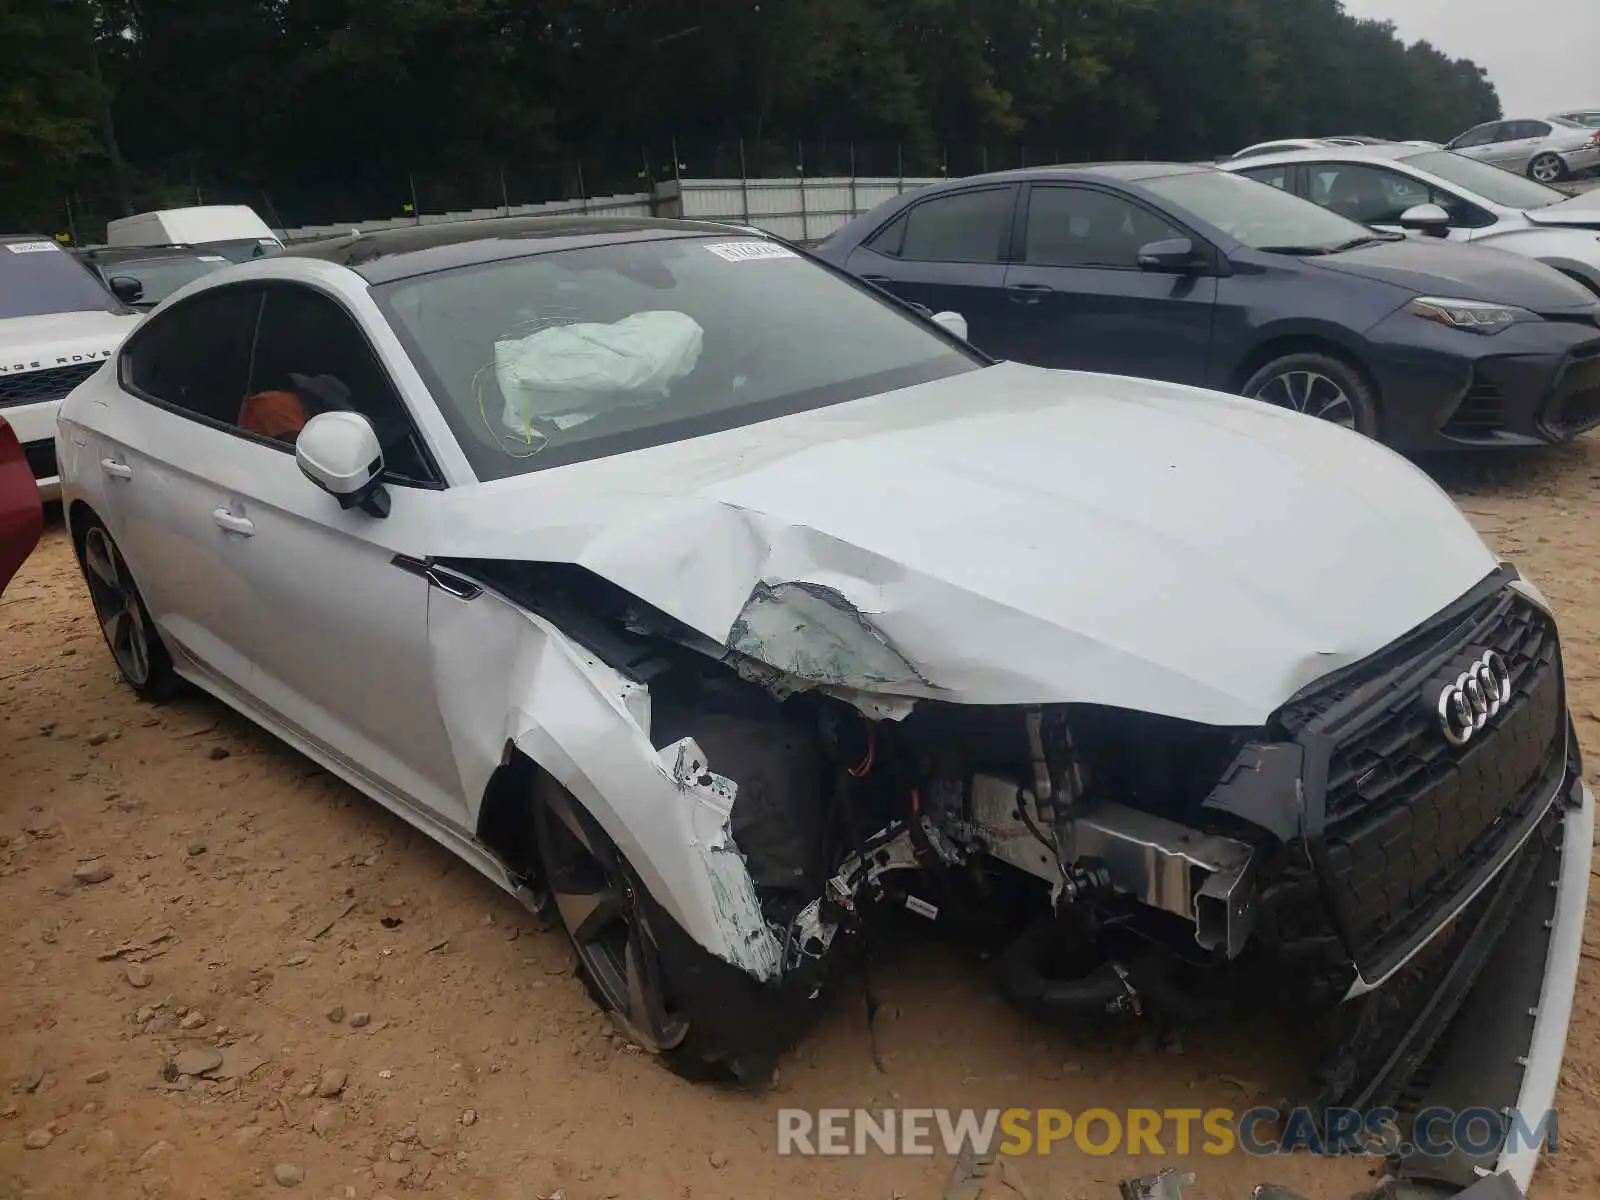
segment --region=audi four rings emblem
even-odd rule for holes
[[[1474,662],[1452,683],[1443,688],[1437,699],[1437,713],[1441,729],[1447,741],[1456,746],[1464,745],[1496,715],[1511,698],[1512,684],[1509,668],[1498,653],[1489,650]]]

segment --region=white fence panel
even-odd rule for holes
[[[794,241],[807,242],[824,238],[854,217],[903,192],[912,190],[937,180],[921,178],[914,179],[823,177],[751,180],[721,179],[689,179],[661,184],[657,189],[657,215],[748,224]]]
[[[853,218],[898,195],[938,181],[931,178],[796,178],[780,179],[689,179],[658,184],[654,193],[645,192],[513,206],[300,227],[283,232],[285,242],[295,242],[420,225],[511,216],[552,215],[664,216],[747,224],[796,242],[812,242],[827,236]]]
[[[434,214],[301,227],[284,231],[285,242],[297,242],[349,235],[353,231],[365,232],[457,221],[482,220],[509,216],[566,215],[649,216],[653,207],[651,193],[636,193],[553,201],[537,204],[468,210]]]

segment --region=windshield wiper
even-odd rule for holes
[[[1374,232],[1374,233],[1349,240],[1332,248],[1328,253],[1338,253],[1368,245],[1403,240],[1405,235],[1393,233],[1384,233]]]
[[[1260,252],[1300,256],[1313,256],[1326,254],[1330,252],[1329,247],[1321,246],[1282,245],[1257,247]]]

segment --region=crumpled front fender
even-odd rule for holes
[[[550,623],[487,590],[468,602],[436,591],[430,600],[429,627],[437,688],[458,771],[476,824],[480,799],[511,743],[574,795],[623,853],[657,902],[697,943],[760,980],[775,979],[782,967],[784,946],[764,921],[749,873],[728,829],[738,784],[719,775],[691,737],[657,750],[649,737],[650,707],[648,690],[609,667]]]

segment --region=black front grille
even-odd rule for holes
[[[1489,380],[1479,380],[1472,387],[1442,430],[1445,435],[1468,440],[1489,437],[1503,429],[1505,424],[1503,393],[1498,385]]]
[[[1558,383],[1556,394],[1549,405],[1547,423],[1554,432],[1561,436],[1574,436],[1600,422],[1600,345],[1574,357],[1563,373]]]
[[[1566,770],[1564,697],[1557,633],[1547,615],[1519,594],[1503,587],[1430,633],[1417,635],[1354,677],[1341,678],[1327,693],[1299,700],[1283,717],[1321,735],[1327,754],[1322,800],[1325,824],[1312,847],[1333,912],[1347,946],[1365,973],[1373,970],[1439,921],[1492,870],[1525,829]],[[1463,747],[1450,746],[1439,727],[1436,697],[1473,661],[1492,648],[1504,658],[1512,675],[1512,696],[1498,715]]]
[[[17,374],[0,375],[0,408],[10,407],[61,399],[99,370],[102,363],[97,361],[49,368]]]
[[[1534,688],[1538,673],[1559,674],[1549,670],[1556,658],[1555,632],[1548,618],[1527,600],[1510,593],[1494,597],[1497,602],[1479,615],[1479,625],[1453,653],[1442,659],[1444,675],[1423,685],[1421,698],[1409,692],[1387,698],[1383,705],[1374,707],[1362,721],[1341,731],[1337,745],[1330,755],[1325,790],[1325,817],[1332,828],[1345,817],[1358,812],[1369,816],[1381,808],[1408,804],[1432,782],[1451,771],[1463,755],[1441,736],[1435,707],[1427,702],[1470,662],[1488,649],[1498,650],[1510,669],[1513,683],[1513,702],[1477,740],[1479,746],[1495,740],[1493,735],[1508,722],[1520,696]]]
[[[43,440],[28,443],[23,446],[24,455],[33,477],[37,480],[54,478],[59,475],[54,440]]]

